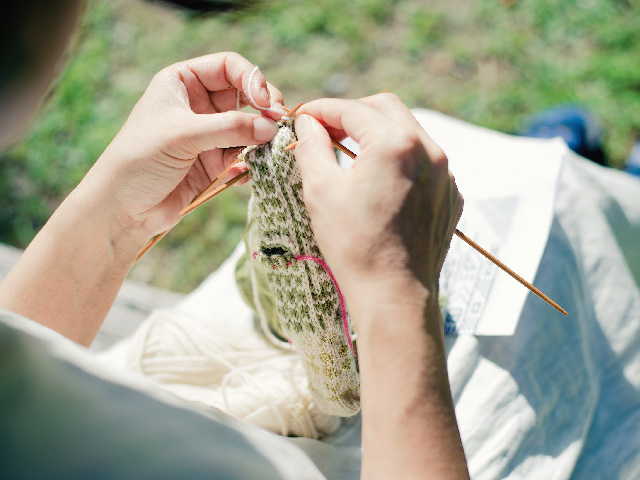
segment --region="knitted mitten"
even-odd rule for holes
[[[359,411],[359,378],[355,356],[345,330],[341,298],[314,238],[308,214],[303,201],[301,177],[292,152],[283,151],[285,147],[296,140],[291,119],[282,119],[277,135],[269,144],[247,148],[241,156],[247,165],[251,176],[253,193],[249,214],[249,229],[254,226],[257,236],[256,249],[249,252],[249,261],[257,262],[265,277],[275,306],[276,326],[272,329],[290,341],[300,356],[309,379],[311,392],[318,407],[326,413],[349,417]]]

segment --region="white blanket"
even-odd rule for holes
[[[415,112],[425,128],[449,155],[453,170],[468,161],[480,162],[489,170],[504,159],[504,152],[526,148],[526,155],[514,156],[512,168],[501,172],[501,180],[519,182],[537,168],[553,168],[555,162],[563,162],[550,230],[534,283],[570,313],[566,318],[533,295],[528,293],[514,336],[494,337],[463,335],[447,338],[449,373],[461,434],[473,479],[526,478],[582,479],[587,478],[638,478],[640,474],[640,232],[640,180],[618,171],[602,168],[573,154],[560,141],[515,138],[460,122],[425,110]],[[192,314],[246,321],[246,315],[234,289],[229,267],[212,276],[178,308]],[[357,419],[322,443],[311,440],[292,440],[309,453],[331,478],[358,478],[353,472],[338,472],[346,462],[353,466],[359,461],[359,425]],[[339,447],[326,456],[326,444]],[[221,308],[222,298],[229,301]],[[524,258],[530,252],[519,252]]]
[[[461,434],[473,479],[513,478],[594,479],[640,478],[640,201],[640,180],[613,170],[601,168],[569,153],[558,141],[527,140],[528,156],[556,155],[563,163],[550,231],[534,283],[570,312],[566,318],[529,293],[513,336],[495,337],[464,335],[447,338],[449,373]],[[19,340],[30,348],[8,349],[20,337],[1,330],[5,355],[19,355],[11,365],[30,365],[10,378],[12,382],[24,382],[37,373],[56,381],[36,383],[44,390],[32,404],[47,416],[30,415],[26,405],[18,418],[5,410],[1,413],[0,451],[13,452],[20,444],[8,443],[7,427],[35,421],[44,440],[51,437],[48,429],[67,424],[66,417],[55,415],[60,404],[52,402],[51,389],[64,388],[67,402],[75,401],[75,390],[85,392],[84,401],[91,401],[91,411],[108,419],[108,414],[148,418],[157,410],[157,421],[138,421],[134,426],[141,438],[165,438],[172,414],[181,438],[167,467],[189,466],[174,459],[194,457],[194,442],[184,443],[192,436],[197,439],[198,451],[227,466],[230,479],[236,461],[238,473],[256,453],[287,478],[318,478],[318,473],[307,461],[311,458],[328,479],[359,479],[360,443],[358,418],[350,419],[323,441],[301,438],[288,440],[299,448],[286,449],[278,438],[264,435],[258,428],[227,421],[221,416],[187,416],[184,409],[157,406],[158,393],[147,408],[139,393],[125,393],[137,380],[111,366],[95,362],[57,335],[37,334],[40,327],[10,318],[6,324],[44,338],[48,348],[34,347],[26,340]],[[234,288],[232,259],[179,305],[176,312],[200,318],[203,326],[224,323],[239,329],[251,329],[251,315]],[[450,155],[468,155],[491,168],[493,155],[510,141],[523,142],[422,110],[418,115],[425,128]],[[94,422],[88,431],[78,424],[74,432],[102,432],[94,445],[83,441],[79,446],[94,451],[96,466],[113,464],[96,460],[112,453],[120,441],[116,423],[107,423],[98,429],[95,416],[80,417]],[[221,434],[204,436],[197,425],[207,428],[209,423],[242,433],[242,456],[212,455],[220,449]],[[532,161],[510,170],[509,176],[525,175],[537,165]],[[145,444],[145,455],[153,455],[149,444]],[[140,378],[146,392],[154,389]],[[0,397],[0,406],[12,405]],[[63,446],[65,438],[53,435]]]

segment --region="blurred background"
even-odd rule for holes
[[[583,105],[595,114],[605,130],[605,150],[613,167],[621,166],[640,133],[640,0],[300,0],[263,2],[245,12],[200,18],[152,2],[124,0],[91,0],[69,62],[48,102],[42,107],[22,142],[0,158],[0,242],[25,248],[63,198],[74,188],[118,131],[155,72],[174,62],[217,51],[237,51],[259,66],[269,80],[283,91],[287,105],[324,96],[360,97],[387,89],[399,95],[409,106],[433,108],[464,120],[506,132],[516,132],[528,116],[549,106],[568,102]],[[241,238],[250,188],[232,188],[187,217],[132,270],[130,278],[183,292],[191,290],[226,258]]]

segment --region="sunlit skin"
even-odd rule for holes
[[[303,178],[304,198],[319,245],[343,291],[358,333],[364,449],[361,478],[469,478],[448,384],[442,322],[438,304],[438,278],[451,237],[462,210],[462,199],[448,170],[446,156],[421,128],[398,98],[388,94],[356,100],[322,99],[304,105],[294,123],[299,140],[294,152]],[[284,102],[281,93],[259,73],[248,83],[254,65],[235,53],[218,53],[174,64],[156,75],[120,131],[83,180],[56,211],[0,286],[0,308],[11,310],[44,325],[81,344],[90,346],[136,257],[151,237],[175,225],[183,208],[236,158],[238,147],[266,142],[275,135],[277,114],[236,112],[236,90],[258,102],[252,107],[262,109]],[[41,101],[60,66],[81,11],[80,1],[55,2],[26,19],[30,49],[34,64],[0,92],[0,140],[4,146],[16,139]],[[353,169],[338,169],[328,131],[338,141],[348,134],[361,144],[361,152]],[[39,27],[46,20],[48,31]]]

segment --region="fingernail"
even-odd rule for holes
[[[254,137],[256,141],[261,142],[266,142],[271,140],[275,135],[278,129],[276,122],[270,119],[259,117],[253,120],[254,126]]]
[[[311,119],[309,115],[304,114],[300,114],[295,117],[294,124],[295,131],[297,136],[299,137],[310,134],[311,130],[314,126]]]
[[[285,113],[285,111],[283,107],[283,104],[279,102],[275,102],[271,107],[271,108],[280,112]]]
[[[270,104],[270,100],[269,93],[267,89],[263,87],[261,90],[261,96],[267,106],[271,105]]]

